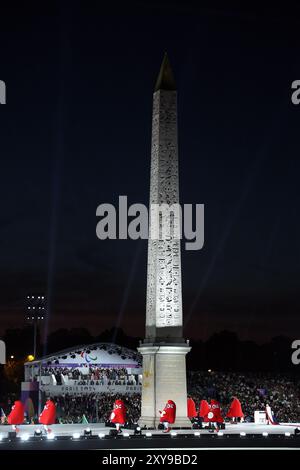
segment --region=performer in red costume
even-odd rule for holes
[[[195,404],[194,400],[190,397],[187,401],[187,414],[189,419],[193,419],[193,418],[197,417],[197,413]]]
[[[15,402],[10,413],[7,418],[8,424],[12,425],[13,428],[17,433],[20,429],[16,426],[24,423],[24,407],[21,401],[15,401]]]
[[[47,433],[51,432],[51,429],[48,428],[49,425],[55,424],[56,420],[56,407],[54,402],[50,399],[48,399],[46,403],[42,412],[39,417],[39,423],[44,425],[44,428]]]
[[[221,412],[220,404],[217,400],[213,399],[212,399],[210,403],[210,412],[208,413],[208,417],[211,423],[212,422],[223,423],[224,421]],[[210,413],[213,413],[213,416],[210,415]]]
[[[207,420],[206,418],[205,422],[214,423],[214,426],[217,431],[218,429],[218,424],[225,422],[224,421],[221,412],[220,405],[218,401],[214,399],[212,399],[209,405],[210,409],[207,415]]]
[[[207,416],[210,410],[210,406],[208,402],[205,400],[201,400],[200,405],[199,413],[199,417],[205,422],[207,422]]]
[[[110,416],[110,421],[116,425],[116,428],[119,433],[121,432],[120,427],[125,425],[126,419],[126,408],[124,402],[121,400],[116,400],[114,406],[113,410]]]
[[[233,423],[236,422],[237,422],[238,419],[242,419],[244,416],[244,414],[242,410],[241,404],[237,397],[233,397],[233,400],[231,404],[228,412],[226,416],[229,418],[231,418]]]
[[[165,428],[163,432],[169,432],[171,428],[170,429],[170,424],[174,424],[176,417],[176,405],[174,401],[170,400],[169,399],[163,411],[159,411],[160,415],[160,422],[163,423],[163,424]]]

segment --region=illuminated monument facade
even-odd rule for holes
[[[139,351],[143,357],[143,380],[141,417],[140,424],[149,427],[157,426],[160,418],[159,411],[163,409],[167,400],[171,399],[177,404],[176,426],[190,426],[190,422],[187,418],[186,356],[190,349],[188,343],[182,338],[182,326],[183,322],[182,303],[180,236],[180,216],[177,210],[171,211],[165,216],[154,216],[151,210],[155,205],[164,205],[176,207],[179,202],[178,156],[177,131],[177,95],[176,86],[172,71],[167,55],[165,55],[161,67],[153,95],[152,139],[150,196],[147,287],[146,328],[146,337],[139,347]],[[159,232],[159,237],[155,238],[149,235]],[[164,225],[170,227],[169,231],[164,232]],[[167,232],[167,236],[162,235]]]

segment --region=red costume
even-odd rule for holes
[[[176,416],[176,405],[173,400],[168,400],[168,401],[163,411],[161,412],[160,413],[160,421],[161,423],[166,422],[170,424],[172,424],[175,422]]]
[[[232,418],[240,418],[244,417],[244,413],[243,413],[240,401],[235,397],[232,402],[230,406],[229,410],[227,414],[227,417]]]
[[[39,417],[39,423],[45,425],[50,425],[55,424],[56,418],[56,407],[52,400],[48,400],[45,405],[43,410]]]
[[[222,416],[221,413],[220,405],[218,401],[213,399],[211,401],[209,406],[210,408],[206,418],[206,419],[203,420],[207,422],[212,422],[223,423],[223,421],[224,421]]]
[[[199,417],[203,418],[204,420],[206,419],[208,414],[210,410],[210,406],[206,400],[201,400],[200,404]]]
[[[126,408],[124,402],[121,400],[116,400],[114,406],[114,408],[110,416],[110,420],[112,423],[124,425],[126,421]]]
[[[16,425],[23,424],[24,420],[24,407],[21,401],[15,401],[15,402],[10,413],[7,418],[8,424],[12,425]]]
[[[187,403],[187,414],[189,419],[195,418],[197,415],[197,413],[195,403],[193,399],[192,398],[188,398]]]

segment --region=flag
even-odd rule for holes
[[[89,424],[89,423],[85,415],[86,414],[83,414],[82,421],[81,425],[82,424]]]

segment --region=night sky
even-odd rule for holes
[[[205,245],[201,251],[182,251],[183,289],[185,336],[205,339],[214,332],[224,329],[235,331],[242,337],[260,341],[282,334],[297,338],[300,332],[300,189],[300,108],[291,103],[291,83],[300,78],[300,11],[281,12],[277,9],[261,11],[205,7],[195,9],[188,1],[179,6],[174,2],[138,1],[119,9],[115,3],[110,10],[84,2],[54,2],[42,6],[26,2],[23,7],[1,7],[0,43],[1,47],[0,77],[7,85],[7,104],[0,107],[1,195],[0,234],[0,335],[7,328],[21,327],[24,322],[24,298],[29,293],[45,292],[49,302],[49,331],[62,327],[87,327],[93,335],[117,325],[133,336],[143,335],[145,316],[147,241],[101,241],[96,238],[96,207],[103,202],[117,204],[119,195],[127,195],[129,204],[137,202],[148,204],[150,167],[152,94],[164,52],[168,52],[178,87],[179,156],[181,203],[205,203]]]

